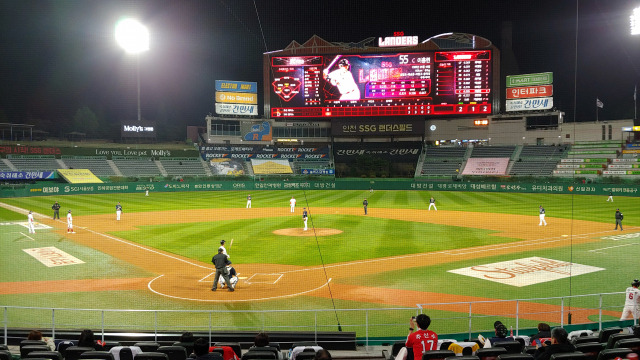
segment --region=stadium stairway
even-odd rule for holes
[[[201,158],[200,157],[200,161],[204,169],[206,175],[209,176],[213,176],[210,166],[209,167],[208,162]]]
[[[60,159],[56,159],[56,161],[59,165],[61,170],[62,169],[66,169],[68,168],[66,164]]]
[[[160,171],[161,175],[165,177],[169,176],[168,172],[166,170],[159,160],[154,160],[154,162]]]
[[[122,177],[123,175],[119,168],[118,168],[112,160],[106,160],[109,165],[112,169],[116,175]]]
[[[4,159],[3,157],[2,161],[5,165],[6,166],[12,171],[17,171],[17,169],[8,159]]]

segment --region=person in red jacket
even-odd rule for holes
[[[419,314],[416,318],[411,318],[410,323],[409,334],[405,346],[412,348],[414,355],[414,360],[422,359],[423,352],[438,349],[438,335],[434,332],[427,329],[430,325],[431,321],[430,317],[424,314]],[[418,329],[415,328],[417,324]]]

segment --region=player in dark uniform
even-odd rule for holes
[[[363,202],[364,212],[365,215],[367,215],[368,202],[366,198],[365,198]]]
[[[53,218],[55,221],[56,217],[58,219],[60,219],[59,214],[60,206],[58,202],[57,201],[53,204],[52,208],[54,211]]]
[[[614,230],[617,230],[618,228],[618,224],[620,227],[620,231],[623,231],[622,222],[623,218],[623,214],[618,210],[620,209],[616,209],[615,218],[616,226]]]

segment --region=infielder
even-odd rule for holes
[[[34,218],[32,212],[33,211],[29,211],[28,216],[28,227],[29,233],[31,233],[35,234]]]
[[[545,209],[540,204],[539,211],[539,216],[540,220],[539,225],[540,226],[544,224],[545,227],[547,224],[545,218]]]
[[[122,211],[122,207],[119,201],[115,207],[116,209],[116,220],[118,220],[119,222],[121,215]]]
[[[221,244],[219,248],[219,250],[222,250],[222,253],[226,255],[229,258],[230,257],[227,252],[225,246],[224,248],[225,240],[221,240],[220,243]]]
[[[323,69],[323,75],[324,79],[329,81],[331,85],[336,86],[341,94],[340,101],[356,100],[360,100],[360,91],[350,71],[350,62],[346,59],[341,59],[338,63],[338,69],[328,73],[329,69]]]
[[[607,202],[611,201],[612,203],[613,201],[612,190],[611,192],[610,190],[609,195],[607,199]]]
[[[429,201],[429,206],[428,211],[430,211],[432,206],[437,212],[437,208],[435,204],[435,200],[432,196]]]
[[[71,210],[68,210],[67,218],[68,232],[69,233],[75,233],[74,229],[73,231],[73,226],[72,222],[73,222]]]
[[[295,212],[295,208],[296,202],[295,197],[294,199],[293,195],[290,201],[290,208],[292,213]]]
[[[246,208],[251,208],[251,197],[250,193],[247,197],[247,201]]]
[[[634,325],[639,318],[640,312],[640,291],[638,288],[640,285],[640,280],[636,279],[631,283],[632,286],[627,288],[625,294],[625,303],[623,311],[621,316],[620,321],[630,319],[631,316],[634,320]]]
[[[366,198],[365,198],[363,202],[364,214],[367,215],[368,202]]]
[[[304,224],[304,231],[307,231],[308,227],[307,228],[308,214],[306,208],[303,208],[303,212],[302,217]]]

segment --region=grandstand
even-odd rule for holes
[[[54,155],[7,155],[7,160],[11,162],[16,171],[54,171],[57,169],[62,167],[60,163],[56,159]]]
[[[116,170],[110,165],[106,157],[107,156],[63,156],[61,157],[64,164],[70,169],[87,169],[91,171],[94,175],[99,176],[117,176]]]
[[[474,147],[471,153],[471,157],[476,158],[504,158],[506,157],[511,158],[516,150],[516,146],[478,146]]]
[[[192,158],[173,158],[169,159],[161,159],[160,163],[166,172],[170,176],[204,176],[208,175],[205,168],[206,164],[203,164],[200,159]]]
[[[134,177],[143,176],[158,176],[163,175],[161,171],[156,162],[154,162],[152,158],[142,158],[120,157],[114,157],[113,162],[118,168],[124,176]]]
[[[420,176],[453,176],[458,174],[466,155],[467,148],[461,148],[457,147],[453,148],[441,147],[427,147],[424,154],[424,160],[420,169]]]
[[[509,174],[516,176],[549,176],[553,174],[553,171],[564,156],[566,147],[562,146],[527,145],[522,147],[517,160],[513,163]]]

